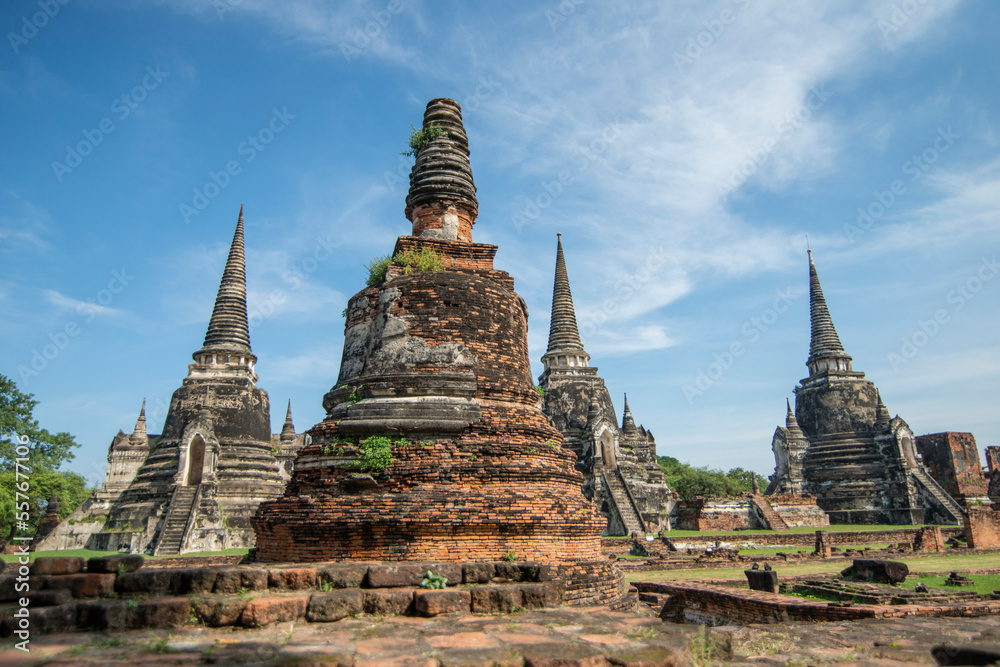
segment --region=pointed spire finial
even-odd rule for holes
[[[146,426],[145,409],[145,397],[142,403],[140,414],[137,420],[132,433],[129,438],[130,444],[134,446],[148,446],[148,442]]]
[[[851,371],[851,358],[845,351],[833,324],[818,277],[810,248],[808,252],[810,283],[810,305],[811,327],[810,353],[807,363],[811,376],[823,371]]]
[[[203,348],[194,354],[195,360],[201,355],[212,352],[237,353],[256,360],[251,352],[247,312],[243,212],[242,203],[227,262],[224,269],[212,314],[205,338]]]
[[[627,392],[624,396],[624,407],[621,431],[627,435],[633,434],[638,431],[627,401]]]
[[[468,139],[463,124],[460,104],[448,98],[436,98],[427,104],[420,133],[427,138],[418,146],[414,143],[415,163],[410,174],[410,184],[405,206],[405,215],[413,224],[412,236],[472,243],[471,230],[478,214],[478,202],[469,157]]]
[[[554,366],[571,366],[576,367],[587,366],[590,358],[584,349],[580,338],[561,240],[561,233],[557,231],[557,249],[548,345],[546,353],[541,359],[547,368]]]
[[[876,417],[874,427],[877,430],[881,430],[889,426],[891,419],[890,413],[881,398],[879,390],[876,390],[877,403],[876,410]]]
[[[790,405],[790,400],[786,398],[787,413],[786,414],[786,429],[790,432],[792,436],[803,436],[803,433],[797,421],[797,419]]]
[[[292,420],[291,403],[290,399],[289,399],[284,423],[280,434],[280,438],[282,441],[286,441],[294,439],[295,435],[294,425]]]

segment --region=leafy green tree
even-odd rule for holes
[[[753,476],[757,473],[739,468],[734,468],[727,472],[707,467],[695,467],[668,456],[660,456],[658,461],[665,475],[668,486],[684,500],[691,500],[698,496],[732,496],[751,492]],[[767,479],[757,475],[762,490],[767,487]]]
[[[73,450],[79,446],[71,434],[63,432],[53,434],[41,427],[33,417],[33,410],[38,403],[32,395],[21,392],[13,381],[0,373],[0,543],[5,543],[17,532],[23,535],[30,534],[35,530],[46,511],[49,497],[55,496],[59,501],[60,518],[67,516],[81,504],[91,492],[82,476],[75,473],[60,471],[59,467],[75,457]],[[15,509],[25,498],[17,496],[18,485],[27,479],[28,530],[18,530]]]

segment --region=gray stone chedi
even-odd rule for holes
[[[577,468],[584,476],[583,494],[596,504],[608,521],[604,535],[624,535],[650,533],[669,528],[669,515],[675,501],[656,458],[656,445],[652,433],[635,424],[626,399],[621,427],[617,423],[615,410],[609,393],[596,367],[589,365],[590,356],[584,349],[580,338],[560,234],[557,238],[557,250],[548,348],[542,359],[544,370],[538,381],[544,395],[543,411],[550,421],[564,436],[564,446],[573,450],[577,456]]]
[[[776,428],[772,441],[776,467],[766,494],[812,494],[834,524],[864,524],[885,523],[908,524],[937,523],[953,524],[961,522],[961,508],[928,473],[915,449],[913,432],[900,416],[891,417],[874,384],[852,368],[852,357],[846,353],[833,324],[810,251],[809,258],[811,332],[810,353],[806,363],[810,374],[795,388],[795,410],[788,404],[785,426]]]
[[[160,435],[146,435],[145,404],[131,436],[120,432],[109,447],[107,476],[103,486],[36,548],[85,548],[163,555],[254,546],[255,534],[248,521],[260,503],[282,494],[298,449],[304,445],[305,435],[295,435],[289,404],[281,434],[271,435],[269,395],[257,385],[256,357],[251,349],[247,316],[242,206],[203,346],[194,355],[183,383],[173,394]]]

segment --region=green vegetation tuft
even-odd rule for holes
[[[382,471],[394,462],[391,455],[391,450],[392,442],[390,438],[383,436],[371,436],[361,442],[360,446],[363,452],[361,467],[363,471]]]
[[[371,287],[380,285],[385,282],[387,270],[392,260],[392,258],[387,255],[383,256],[378,256],[374,258],[368,263],[364,265],[368,272],[368,276],[366,280],[366,285]]]
[[[410,150],[401,152],[402,155],[411,157],[415,156],[418,151],[439,136],[444,133],[444,129],[436,125],[432,125],[427,128],[418,129],[411,124],[411,133],[408,139],[408,145]]]
[[[447,578],[428,570],[425,575],[420,584],[421,588],[430,589],[445,589],[447,584]]]
[[[423,272],[428,271],[440,271],[445,269],[445,261],[443,255],[432,248],[424,246],[418,249],[408,249],[397,254],[392,257],[392,264],[403,268],[404,275],[417,271]]]

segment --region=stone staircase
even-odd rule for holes
[[[963,524],[963,511],[961,506],[932,478],[922,468],[915,467],[910,470],[912,477],[937,500],[938,504],[952,516],[953,521],[957,524]]]
[[[154,552],[155,556],[172,555],[179,555],[185,534],[199,486],[178,486],[175,490],[169,504],[169,508],[159,540]]]
[[[777,531],[785,531],[789,530],[789,526],[784,520],[773,508],[765,497],[760,494],[751,494],[751,501],[758,513],[763,519],[769,529]]]
[[[881,463],[881,455],[874,449],[872,440],[853,437],[849,434],[833,434],[817,438],[808,447],[804,463],[805,467],[817,467],[843,465],[856,465],[870,463]]]
[[[602,474],[605,486],[608,490],[615,508],[621,517],[628,535],[635,533],[645,535],[646,527],[619,471],[615,470],[606,471]]]

